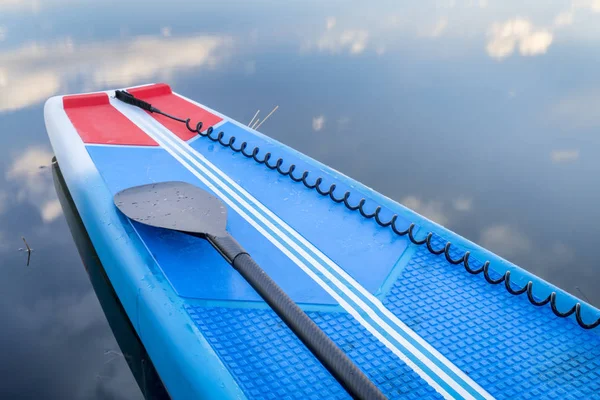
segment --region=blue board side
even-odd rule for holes
[[[169,353],[160,346],[148,345],[147,350],[170,395],[175,398],[226,398],[245,399],[244,394],[207,341],[193,328],[194,324],[188,314],[184,312],[181,300],[162,277],[162,273],[154,273],[158,268],[129,222],[117,212],[112,200],[112,196],[89,156],[83,144],[62,109],[62,97],[56,97],[47,101],[45,108],[46,124],[55,155],[62,168],[63,176],[89,235],[110,280],[133,325],[144,344],[159,341],[160,336],[176,335],[178,340],[173,342]],[[157,304],[168,304],[181,312],[169,315],[162,312],[155,314],[139,308],[139,304]]]

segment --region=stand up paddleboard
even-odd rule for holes
[[[172,92],[168,85],[158,84],[112,91],[50,98],[44,107],[47,130],[65,182],[81,220],[119,300],[170,397],[178,399],[205,398],[334,398],[385,396],[389,398],[600,398],[600,311],[591,306],[340,173],[209,108]],[[125,209],[117,193],[132,193],[131,188],[152,184],[162,188],[166,181],[182,183],[200,198],[178,198],[173,192],[163,198],[139,197],[146,207],[140,215],[134,198]],[[237,255],[245,253],[273,285],[270,290],[259,287],[228,255],[231,249],[210,238],[235,237]],[[265,293],[277,288],[290,307],[282,311]],[[228,217],[213,236],[213,212],[222,206]],[[324,348],[341,356],[328,364]],[[355,373],[339,374],[340,366],[354,368]],[[292,308],[301,322],[297,326],[290,318]],[[161,208],[159,224],[151,207]],[[316,329],[306,336],[301,330],[310,325]],[[327,346],[316,345],[314,337],[321,337]],[[365,392],[354,392],[352,387],[371,388]]]

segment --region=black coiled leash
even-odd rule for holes
[[[254,147],[250,153],[246,151],[248,144],[245,140],[237,149],[234,145],[236,136],[231,136],[228,140],[224,140],[224,132],[220,131],[216,137],[211,136],[214,128],[210,127],[202,133],[203,123],[200,121],[192,128],[190,118],[182,119],[163,112],[150,104],[136,97],[125,91],[117,90],[114,95],[119,100],[152,113],[156,113],[185,124],[188,130],[219,144],[252,159],[258,163],[262,164],[284,176],[288,176],[295,182],[301,182],[305,187],[316,190],[320,195],[327,196],[336,203],[343,203],[349,210],[358,211],[364,217],[368,219],[374,219],[380,227],[390,227],[396,235],[403,236],[408,235],[409,240],[414,244],[420,246],[425,244],[430,253],[437,255],[443,254],[449,263],[455,265],[462,264],[467,272],[474,275],[482,273],[487,282],[494,285],[504,282],[506,290],[513,295],[519,295],[526,293],[529,300],[534,306],[542,306],[549,303],[554,314],[558,317],[565,318],[575,314],[577,323],[584,329],[592,329],[600,325],[600,318],[589,324],[584,322],[581,316],[581,306],[579,302],[566,312],[558,311],[556,304],[556,292],[552,292],[543,300],[537,300],[533,295],[533,282],[529,281],[525,286],[519,289],[513,289],[510,283],[510,270],[500,277],[494,280],[489,273],[490,261],[486,261],[481,268],[473,269],[469,264],[470,251],[466,251],[459,259],[453,259],[450,254],[451,242],[447,241],[443,247],[436,249],[431,244],[433,233],[429,232],[423,239],[416,239],[413,232],[416,225],[412,223],[404,230],[399,230],[396,226],[397,214],[393,215],[388,221],[383,221],[380,217],[382,207],[378,205],[372,213],[366,212],[364,208],[367,199],[363,198],[355,205],[351,205],[348,200],[351,195],[351,191],[346,191],[342,197],[336,197],[334,193],[337,185],[333,184],[326,190],[321,189],[322,177],[317,177],[313,184],[308,182],[309,171],[304,171],[300,177],[293,176],[297,165],[292,164],[285,170],[281,168],[284,162],[282,158],[278,158],[274,164],[269,163],[273,154],[266,152],[262,159],[258,157],[260,150],[258,146]]]

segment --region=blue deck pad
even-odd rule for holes
[[[526,399],[548,398],[553,399],[600,399],[600,330],[583,330],[574,319],[566,320],[555,316],[549,307],[533,308],[525,295],[517,297],[508,293],[503,285],[491,285],[479,276],[469,275],[459,266],[449,264],[443,257],[435,256],[422,247],[412,258],[391,290],[384,303],[388,308],[411,328],[477,382],[499,399],[521,398]]]
[[[226,307],[199,305],[196,300],[185,299],[185,309],[239,385],[250,398],[294,397],[298,398],[323,397],[323,392],[331,392],[329,398],[346,397],[345,393],[333,379],[272,311],[260,307],[260,298],[250,287],[205,241],[178,233],[149,227],[135,223],[135,228],[176,292],[183,297],[207,300],[235,300]],[[309,314],[348,354],[357,364],[391,399],[406,394],[409,398],[438,397],[438,393],[346,312],[333,312],[330,307]],[[163,149],[89,146],[88,150],[93,160],[100,170],[110,192],[115,193],[125,188],[146,183],[174,180],[188,181],[206,189],[201,182]],[[298,302],[316,304],[336,304],[328,294],[236,212],[230,210],[228,228],[253,255],[268,273]],[[352,217],[340,220],[344,232],[344,222],[356,223]],[[394,254],[392,267],[404,249],[402,244],[400,254]],[[256,306],[248,309],[249,301],[256,301]],[[257,376],[265,376],[264,380],[257,380]],[[274,375],[280,379],[268,379]],[[120,154],[125,149],[127,156]]]
[[[176,232],[171,232],[142,225],[134,224],[137,230],[176,292],[182,297],[213,300],[262,301],[258,295],[242,277],[225,262],[222,258],[206,241]],[[147,183],[175,180],[185,181],[207,189],[198,179],[183,167],[163,149],[151,148],[125,148],[114,146],[88,146],[88,151],[100,171],[110,191],[114,193],[126,188]],[[228,229],[273,279],[297,302],[315,304],[337,304],[326,292],[288,258],[233,210],[229,210],[228,219]]]
[[[347,394],[341,388],[283,323],[273,311],[216,307],[191,306],[186,308],[196,324],[236,378],[238,383],[251,398],[263,398],[332,399],[347,398]],[[351,317],[345,313],[309,312],[310,316],[324,331],[365,373],[382,391],[389,399],[436,399],[441,398],[432,388],[424,383],[417,375],[371,335]],[[269,355],[264,358],[257,355]]]
[[[395,235],[391,229],[383,229],[371,220],[366,219],[357,212],[350,211],[342,204],[335,203],[327,196],[321,196],[315,191],[282,175],[251,159],[204,138],[199,138],[190,143],[191,147],[201,154],[282,219],[341,267],[371,293],[376,294],[406,248],[409,239]],[[250,150],[258,145],[261,150],[257,157],[261,160],[268,151],[274,155],[270,162],[273,166],[279,156],[285,161],[281,168],[287,170],[292,162],[297,167],[294,176],[299,177],[304,170],[315,170],[314,165],[310,165],[290,150],[260,139],[233,123],[225,123],[218,128],[226,133],[226,137],[235,136],[238,148],[242,141],[248,141]],[[328,172],[317,170],[319,176],[323,178],[321,187],[325,189],[335,182],[337,198],[341,197],[349,187],[331,177]],[[353,189],[353,196],[349,197],[352,204],[357,204],[361,199]],[[410,223],[398,217],[397,226],[406,226]],[[311,175],[311,183],[318,177]],[[381,215],[388,220],[391,216]]]

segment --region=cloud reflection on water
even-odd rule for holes
[[[128,41],[116,42],[92,43],[76,45],[70,37],[61,42],[49,45],[27,44],[16,49],[0,52],[0,112],[17,110],[43,101],[60,91],[68,91],[69,85],[78,78],[86,83],[86,90],[96,90],[101,88],[130,85],[154,79],[163,80],[174,80],[176,70],[194,68],[214,68],[227,57],[233,44],[233,39],[225,36],[201,36],[178,38],[154,37],[138,37]]]

